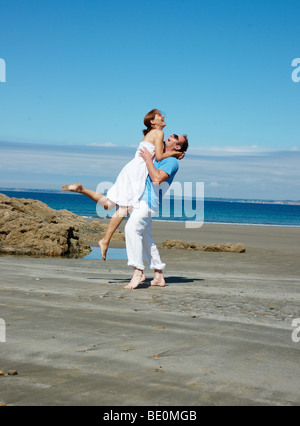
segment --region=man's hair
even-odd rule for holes
[[[185,133],[184,135],[182,135],[185,139],[185,141],[183,142],[178,142],[179,146],[180,144],[181,146],[180,152],[186,152],[188,148],[188,137]]]

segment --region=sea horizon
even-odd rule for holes
[[[205,200],[209,201],[234,202],[238,202],[242,203],[246,202],[250,203],[267,204],[277,204],[296,205],[300,205],[300,200],[282,199],[269,199],[253,198],[249,198],[217,197],[204,197]],[[44,193],[54,193],[64,195],[80,195],[82,194],[77,194],[73,192],[64,192],[59,189],[49,189],[27,188],[20,188],[16,187],[14,188],[4,187],[0,187],[0,192],[4,191],[9,192],[21,192]],[[184,197],[189,200],[192,199],[200,199],[200,198],[188,196]],[[174,199],[178,199],[181,197],[174,196]]]
[[[292,200],[267,200],[216,198],[205,197],[204,200],[188,197],[183,200],[179,198],[164,198],[161,209],[153,218],[154,221],[172,222],[180,223],[190,221],[202,222],[208,224],[239,225],[275,226],[290,227],[300,227],[300,202]],[[10,197],[20,198],[35,199],[43,202],[56,210],[68,210],[87,219],[99,219],[104,220],[110,218],[114,211],[108,212],[98,206],[96,210],[94,201],[75,193],[68,193],[53,189],[44,190],[46,189],[4,188],[0,188],[0,192]]]

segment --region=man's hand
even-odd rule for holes
[[[142,148],[139,155],[143,158],[146,163],[149,161],[153,162],[152,161],[153,157],[155,156],[155,152],[151,153],[150,152],[147,148]]]
[[[152,181],[155,185],[159,185],[163,182],[167,180],[169,176],[165,171],[156,169],[153,162],[153,157],[155,156],[155,152],[151,153],[150,152],[147,148],[142,148],[139,155],[143,158],[145,162],[150,176]]]

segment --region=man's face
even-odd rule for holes
[[[175,134],[171,134],[167,140],[166,139],[165,143],[167,147],[173,150],[181,150],[181,145],[177,143],[180,142],[182,143],[186,141],[185,140],[184,136]]]

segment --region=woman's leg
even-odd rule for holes
[[[103,260],[106,260],[106,255],[109,244],[113,234],[116,230],[122,221],[124,217],[128,215],[130,211],[130,207],[124,206],[125,207],[120,206],[116,211],[111,218],[106,234],[99,242],[101,253]],[[84,195],[88,197],[94,201],[106,210],[110,210],[116,207],[116,204],[110,200],[105,196],[101,194],[83,187],[81,183],[66,185],[62,188],[62,191],[67,191],[76,192]]]
[[[106,255],[110,241],[112,237],[112,236],[122,221],[129,213],[130,208],[126,207],[119,207],[119,208],[113,215],[110,220],[105,236],[99,241],[99,245],[101,250],[101,253],[103,260],[106,260]]]
[[[83,187],[81,183],[76,183],[78,184],[72,184],[63,186],[62,191],[67,191],[76,192],[84,195],[88,197],[98,204],[106,210],[110,210],[116,206],[116,204],[114,203],[105,196],[103,194],[99,193],[96,192]]]

